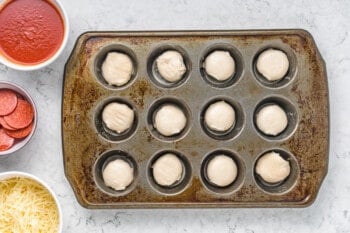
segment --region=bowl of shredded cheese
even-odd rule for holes
[[[30,174],[21,172],[6,172],[4,173],[0,173],[0,233],[7,233],[18,232],[35,233],[41,232],[50,233],[62,233],[62,212],[56,196],[51,189],[40,179]]]

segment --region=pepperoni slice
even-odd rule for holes
[[[4,116],[9,114],[13,112],[15,109],[17,105],[17,97],[16,93],[11,90],[7,89],[0,89],[0,116]]]
[[[10,114],[6,116],[4,116],[4,119],[8,125],[12,127],[17,129],[21,129],[27,127],[32,121],[34,116],[34,112],[32,107],[30,103],[28,101],[24,100],[18,99],[17,104],[17,106],[14,111]]]
[[[6,134],[3,128],[0,128],[0,151],[5,151],[9,149],[13,146],[15,139],[11,137]]]
[[[11,130],[5,129],[5,133],[9,136],[16,139],[20,139],[25,137],[29,135],[32,131],[33,127],[33,121],[30,125],[22,129],[15,130]]]
[[[8,125],[6,121],[5,121],[3,117],[0,116],[0,125],[4,128],[10,130],[16,130],[16,128],[14,128]]]

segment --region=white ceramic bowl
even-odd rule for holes
[[[47,60],[46,60],[41,63],[33,65],[24,65],[16,63],[8,59],[4,56],[0,56],[0,62],[8,67],[18,70],[24,71],[28,71],[40,69],[46,66],[47,66],[57,59],[61,54],[67,43],[70,29],[68,18],[66,12],[62,6],[62,4],[57,0],[51,0],[50,2],[54,4],[59,11],[62,17],[64,24],[64,36],[61,45],[54,55]],[[0,9],[1,9],[3,5],[8,3],[8,1],[3,1],[0,5]]]
[[[33,128],[31,133],[25,138],[17,142],[17,140],[15,143],[11,148],[5,151],[0,151],[0,157],[6,155],[13,153],[17,151],[26,145],[32,137],[36,129],[37,123],[37,110],[35,104],[33,100],[26,90],[16,84],[10,82],[4,81],[0,81],[0,89],[10,89],[22,95],[32,106],[34,111]]]
[[[21,177],[30,179],[35,181],[45,187],[49,192],[53,198],[57,206],[59,217],[59,225],[57,233],[62,233],[63,221],[61,206],[60,205],[57,197],[51,188],[43,181],[37,177],[28,173],[13,171],[8,172],[0,173],[0,182],[11,178],[17,177]]]

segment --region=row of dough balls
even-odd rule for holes
[[[153,126],[162,135],[167,137],[177,135],[183,131],[188,121],[185,114],[181,108],[174,104],[164,104],[157,109],[154,119]],[[134,121],[135,115],[134,111],[126,104],[117,102],[112,102],[105,106],[102,113],[102,118],[103,122],[109,129],[114,131],[119,134],[124,132],[131,128]],[[210,105],[205,112],[205,123],[210,129],[222,132],[226,131],[235,126],[235,112],[232,106],[224,101],[219,101]]]
[[[185,128],[188,120],[183,110],[177,105],[169,103],[161,105],[156,111],[154,119],[153,126],[161,135],[168,137],[180,134]],[[209,105],[204,114],[204,123],[209,129],[220,133],[224,133],[234,128],[236,121],[236,116],[235,109],[228,103],[222,100],[219,100]],[[288,122],[287,115],[283,108],[276,104],[270,104],[261,108],[256,115],[256,124],[259,130],[265,134],[271,136],[276,136],[283,132],[287,128]],[[119,134],[124,132],[131,128],[134,121],[135,115],[134,110],[124,103],[112,102],[105,106],[102,113],[102,120],[105,126]]]
[[[180,158],[175,154],[171,153],[167,153],[160,156],[152,165],[152,177],[157,184],[164,187],[172,187],[180,182],[184,175],[184,165]],[[258,160],[255,167],[255,173],[259,176],[266,182],[273,185],[279,185],[289,176],[291,168],[289,161],[285,160],[279,153],[271,151],[261,156]],[[211,185],[221,188],[226,187],[234,183],[237,178],[238,172],[237,164],[233,158],[224,154],[219,154],[211,158],[206,167],[206,173],[208,181]],[[115,190],[120,191],[124,190],[134,181],[134,169],[129,163],[122,159],[117,159],[108,163],[102,173],[102,175],[105,185]]]
[[[102,64],[102,74],[105,80],[109,85],[122,86],[128,83],[130,80],[134,71],[133,63],[130,57],[124,53],[116,52],[109,52]],[[287,74],[289,67],[289,61],[287,55],[280,50],[274,49],[267,49],[258,56],[256,67],[258,72],[269,81],[274,81],[282,79]],[[204,60],[203,67],[208,75],[214,79],[220,82],[226,81],[234,76],[236,67],[235,60],[228,51],[222,50],[215,50],[208,55]],[[186,72],[187,69],[182,55],[178,51],[172,50],[167,50],[158,56],[155,61],[157,70],[162,78],[169,83],[175,83],[181,80]]]

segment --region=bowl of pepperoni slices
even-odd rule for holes
[[[27,92],[21,87],[16,84],[4,81],[0,81],[0,155],[7,155],[12,153],[20,149],[27,144],[27,143],[31,138],[36,128],[37,118],[37,113],[35,105],[33,100]]]

